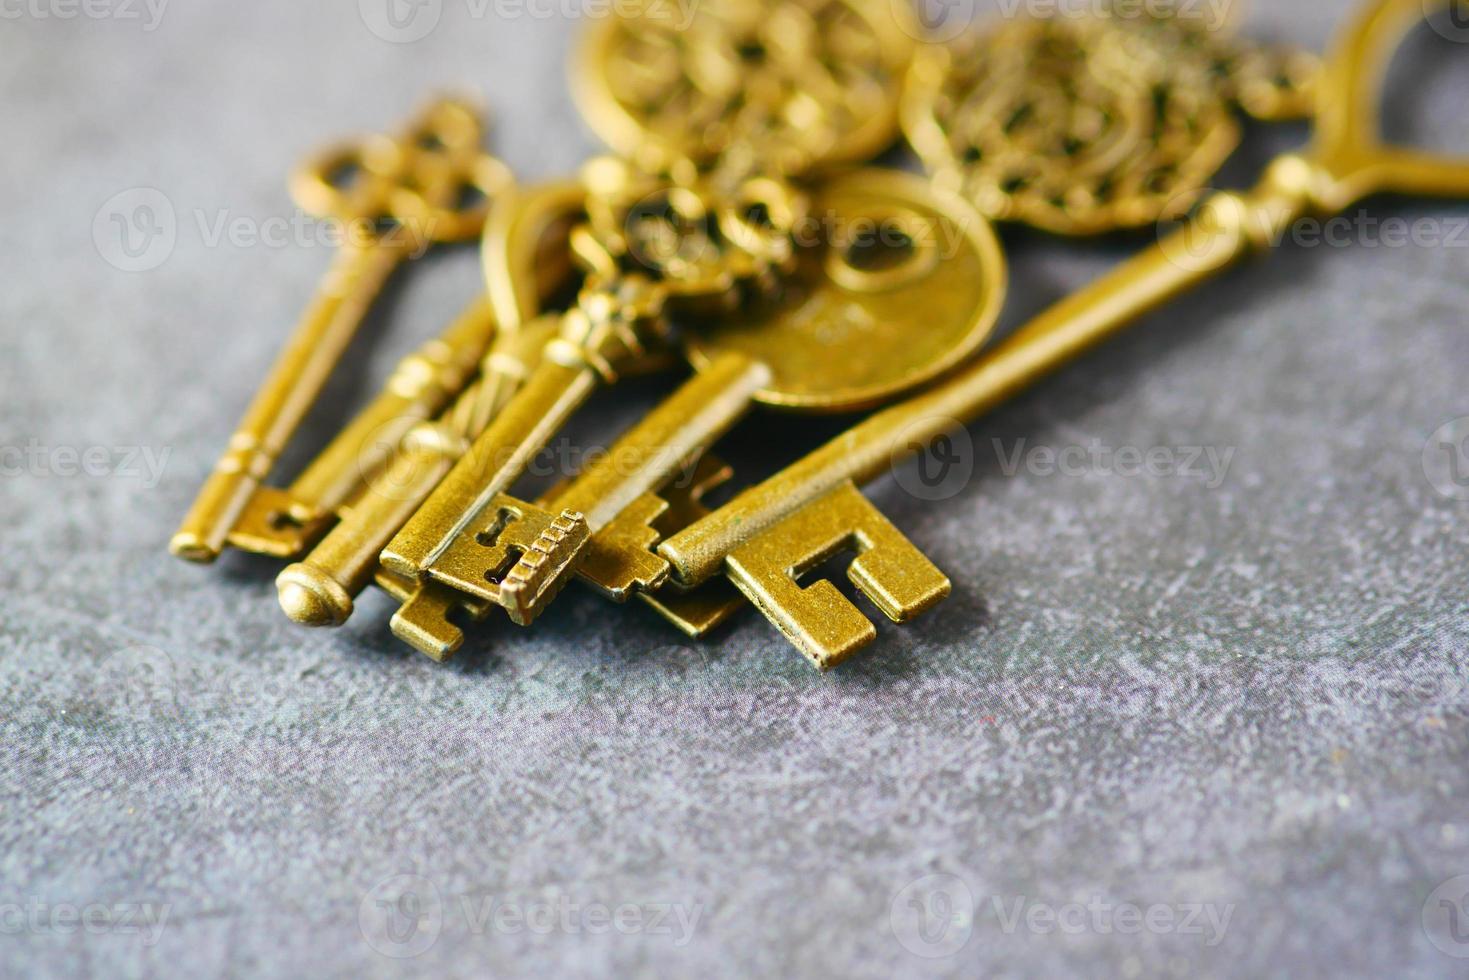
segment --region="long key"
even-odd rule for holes
[[[1398,38],[1425,13],[1453,4],[1448,0],[1376,0],[1338,40],[1319,89],[1317,134],[1311,150],[1274,161],[1257,187],[1245,194],[1221,193],[1210,199],[1194,220],[1096,282],[1052,307],[971,365],[928,392],[879,413],[660,544],[657,552],[672,565],[671,586],[688,591],[723,571],[818,668],[829,668],[871,640],[871,626],[827,582],[796,589],[793,583],[832,534],[819,511],[837,499],[853,509],[857,520],[844,521],[845,545],[863,553],[872,548],[870,529],[887,523],[854,489],[931,442],[959,421],[969,421],[1065,365],[1168,300],[1208,280],[1250,253],[1278,243],[1291,223],[1309,212],[1336,213],[1369,194],[1385,192],[1452,197],[1469,196],[1469,163],[1381,144],[1373,88]],[[922,553],[882,530],[888,552],[882,564],[865,563],[849,573],[860,589],[891,615],[892,597],[921,598],[924,590],[909,588]]]
[[[396,635],[440,661],[460,646],[463,634],[447,617],[463,595],[506,610],[513,622],[529,625],[587,556],[598,551],[598,535],[614,525],[617,518],[678,472],[685,470],[747,410],[755,393],[770,382],[769,368],[742,355],[730,354],[717,359],[621,437],[609,451],[559,495],[550,509],[503,494],[495,496],[470,534],[459,535],[430,570],[430,580],[393,616],[392,627]],[[623,572],[639,582],[646,566],[660,563],[644,562],[645,568],[624,568]]]
[[[190,561],[209,562],[217,558],[232,529],[316,398],[388,277],[404,260],[419,254],[431,242],[465,240],[479,235],[490,200],[512,181],[508,169],[480,150],[481,128],[473,111],[458,102],[442,101],[428,108],[398,140],[380,136],[328,151],[310,162],[292,178],[292,193],[307,211],[344,221],[356,230],[386,222],[386,229],[366,236],[354,235],[335,257],[325,281],[249,408],[170,544],[171,552]],[[345,189],[336,183],[345,172],[358,175]]]
[[[350,617],[356,596],[375,576],[391,594],[406,599],[414,583],[380,572],[378,554],[423,502],[470,444],[501,410],[540,362],[541,353],[559,326],[556,316],[536,316],[546,299],[564,286],[570,275],[569,232],[583,208],[583,191],[576,181],[556,181],[513,192],[516,203],[497,208],[486,225],[483,255],[488,304],[502,320],[501,333],[481,365],[479,378],[436,423],[416,426],[401,442],[401,453],[355,500],[341,522],[305,560],[284,570],[277,580],[279,600],[288,617],[307,626],[338,626]]]

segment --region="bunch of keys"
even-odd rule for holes
[[[637,596],[690,636],[705,635],[746,603],[755,605],[820,670],[841,662],[876,637],[870,620],[813,570],[850,551],[849,579],[890,620],[909,621],[948,595],[949,579],[856,489],[937,438],[1039,380],[1158,305],[1268,244],[1305,213],[1328,213],[1374,192],[1469,194],[1469,164],[1382,146],[1375,123],[1375,88],[1396,37],[1423,16],[1463,0],[1371,0],[1323,67],[1307,54],[1273,51],[1170,17],[1017,20],[947,46],[914,45],[916,26],[886,0],[710,0],[677,25],[649,16],[602,21],[582,50],[575,90],[589,122],[623,158],[593,160],[577,181],[503,194],[484,230],[488,293],[433,350],[472,350],[443,370],[384,442],[390,447],[326,506],[286,491],[244,486],[228,465],[232,517],[174,542],[184,554],[211,539],[299,557],[319,537],[315,550],[279,577],[280,602],[292,619],[315,626],[343,623],[358,591],[374,580],[401,601],[393,632],[438,660],[463,642],[462,624],[500,612],[522,626],[535,621],[573,577],[619,602]],[[1062,235],[1093,235],[1181,217],[1204,199],[1196,214],[1173,233],[980,355],[1004,302],[1007,267],[989,221],[1018,221]],[[696,373],[589,468],[535,501],[512,496],[513,484],[594,389],[683,355]],[[796,413],[880,410],[806,457],[712,511],[702,497],[732,475],[708,450],[754,405]],[[1238,110],[1264,120],[1315,116],[1315,146],[1275,161],[1254,191],[1203,198],[1209,180],[1239,140]],[[895,142],[899,123],[929,176],[853,167]],[[542,299],[568,280],[568,253],[583,276],[576,302],[562,313],[540,314]],[[382,421],[370,407],[352,438]]]
[[[639,465],[617,473],[605,462],[539,505],[503,496],[507,473],[490,499],[474,476],[468,477],[445,514],[419,514],[404,535],[427,529],[428,543],[396,540],[383,557],[398,572],[426,571],[426,586],[394,617],[394,631],[430,656],[446,657],[463,638],[452,617],[468,595],[483,609],[499,604],[520,624],[534,620],[573,574],[617,601],[638,594],[687,633],[703,634],[734,611],[742,600],[725,592],[681,594],[671,563],[655,548],[661,536],[700,516],[702,494],[729,474],[712,461],[682,486],[657,487],[709,446],[751,400],[789,409],[853,410],[900,395],[967,360],[999,315],[1006,269],[983,214],[965,203],[965,183],[922,185],[896,174],[862,171],[817,183],[815,210],[896,233],[891,241],[834,243],[830,238],[804,250],[777,303],[754,305],[686,328],[684,344],[695,366],[721,365],[736,380],[720,381],[719,371],[698,379],[618,441],[608,459],[651,459],[659,447],[662,466]],[[859,545],[852,576],[887,616],[899,621],[911,618],[948,595],[949,580],[856,494],[823,502],[821,537],[791,566],[791,579],[845,547]],[[602,29],[589,46],[579,88],[594,120],[609,119],[610,140],[639,126],[643,152],[662,152],[668,139],[666,118],[639,101],[643,89],[625,83],[624,64],[647,61],[697,76],[707,56],[677,44],[665,61],[645,53],[665,41],[624,22]],[[1163,121],[1131,129],[1118,160],[1135,161],[1140,146],[1161,145],[1153,160],[1181,149]],[[910,70],[909,113],[917,129],[918,80],[958,74],[934,69],[926,56]],[[842,651],[820,640],[803,644],[819,667],[831,666],[861,644],[848,642]],[[830,604],[813,608],[792,638],[837,622]],[[1072,218],[1065,230],[1076,233],[1126,226],[1123,221],[1092,216]],[[1273,106],[1283,115],[1288,92],[1310,72],[1278,82]],[[1176,98],[1198,104],[1206,94],[1225,106],[1226,94],[1217,86]],[[733,390],[751,385],[750,364],[769,373],[764,391]],[[953,99],[934,110],[973,112],[964,99]],[[1029,93],[1061,87],[1055,79],[1037,78]],[[1159,81],[1201,85],[1202,72]],[[1013,50],[1015,38],[1000,35],[992,40],[998,49]],[[1150,206],[1160,214],[1155,198],[1130,204],[1133,214]],[[1016,217],[1019,209],[989,208],[994,217]],[[722,409],[703,423],[699,411],[708,405]],[[418,546],[408,562],[394,549]],[[745,592],[768,607],[770,595]],[[1083,57],[1072,72],[1092,70]],[[1025,191],[1012,184],[1009,202]],[[1220,143],[1217,132],[1199,136]]]
[[[717,577],[725,577],[819,668],[831,667],[873,639],[872,624],[826,581],[801,584],[801,575],[846,548],[858,553],[847,574],[857,586],[887,612],[888,596],[903,586],[902,570],[889,559],[912,545],[876,539],[867,530],[873,510],[857,489],[962,422],[968,422],[1066,364],[1168,300],[1208,280],[1251,253],[1275,245],[1292,222],[1305,215],[1337,213],[1366,196],[1383,193],[1454,197],[1469,195],[1469,162],[1386,145],[1379,134],[1377,88],[1398,39],[1425,16],[1447,9],[1459,0],[1371,0],[1341,35],[1315,84],[1315,140],[1309,149],[1274,160],[1254,190],[1212,195],[1189,222],[1097,281],[1044,312],[974,362],[922,394],[868,418],[838,438],[664,540],[655,550],[671,567],[669,589],[694,595]],[[910,125],[934,127],[913,133],[915,146],[931,148],[947,166],[954,143],[936,139],[950,103],[938,100],[911,107]],[[943,91],[930,77],[919,81],[918,92]],[[1066,205],[1050,212],[1064,218]]]

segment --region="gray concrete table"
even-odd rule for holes
[[[449,668],[412,656],[390,639],[380,598],[338,633],[303,632],[274,603],[274,564],[234,556],[207,570],[169,559],[164,543],[330,256],[322,235],[293,212],[282,177],[322,137],[391,125],[437,88],[468,87],[495,107],[494,147],[526,181],[569,173],[597,147],[570,107],[563,65],[587,3],[431,1],[390,26],[382,3],[13,1],[0,4],[3,286],[0,290],[0,496],[5,583],[0,595],[0,973],[17,976],[502,974],[1087,975],[1462,975],[1469,952],[1469,709],[1465,562],[1469,509],[1436,429],[1469,413],[1469,206],[1373,201],[1319,241],[1302,240],[1153,317],[1131,334],[971,429],[973,476],[946,501],[921,501],[890,477],[869,492],[956,581],[952,600],[827,677],[815,673],[753,615],[707,644],[683,643],[643,609],[609,607],[580,591],[534,630],[485,629]],[[472,249],[434,259],[393,290],[306,438],[321,440],[401,354],[456,312],[478,283]],[[1466,149],[1469,51],[1424,32],[1400,66],[1389,108],[1395,135]],[[1126,255],[1136,242],[1072,245],[1009,232],[1016,274],[1009,326]],[[1259,4],[1250,27],[1262,36],[1319,46],[1349,2]],[[613,400],[576,438],[605,439],[658,393],[652,384]],[[1230,171],[1240,181],[1302,131],[1257,132]],[[792,427],[756,419],[731,452],[750,461]],[[1387,220],[1423,233],[1399,243]]]

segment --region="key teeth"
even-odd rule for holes
[[[577,561],[590,538],[590,531],[583,514],[563,509],[560,515],[549,523],[506,575],[500,585],[500,602],[513,622],[523,626],[530,624],[556,596],[572,576]]]

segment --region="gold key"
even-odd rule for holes
[[[380,136],[329,150],[310,162],[292,178],[292,193],[306,211],[347,221],[355,229],[368,224],[376,229],[364,237],[354,236],[336,257],[325,282],[246,413],[224,454],[170,543],[172,553],[192,561],[209,562],[217,557],[236,523],[316,397],[392,270],[432,242],[466,240],[479,234],[490,200],[512,181],[506,167],[480,150],[481,128],[473,111],[456,101],[441,101],[429,107],[398,140]],[[307,510],[326,511],[323,500],[306,500]],[[339,182],[348,174],[355,176],[344,186]]]
[[[482,305],[499,309],[506,326],[481,364],[479,377],[438,421],[421,423],[389,445],[399,453],[362,491],[342,520],[305,560],[287,568],[276,578],[280,602],[288,617],[306,626],[338,626],[351,616],[355,598],[378,573],[378,557],[384,546],[418,508],[475,438],[505,405],[539,363],[541,353],[559,325],[553,316],[533,318],[544,299],[567,281],[571,261],[566,249],[569,224],[582,210],[580,185],[561,181],[510,194],[486,228],[485,271],[488,293]],[[412,587],[390,578],[387,586],[395,593]]]
[[[869,169],[831,180],[817,192],[818,207],[833,221],[833,241],[803,250],[786,285],[788,297],[769,311],[759,305],[706,325],[689,324],[691,360],[707,369],[737,353],[769,375],[749,396],[765,404],[804,411],[850,410],[871,405],[924,383],[971,355],[985,340],[1002,307],[1005,282],[1003,255],[988,223],[959,197],[935,191],[911,175]],[[505,607],[514,621],[525,624],[537,616],[584,561],[593,561],[592,580],[615,598],[657,588],[668,569],[648,551],[662,507],[649,494],[668,474],[645,465],[610,482],[604,470],[555,499],[561,514],[537,510],[498,491],[462,528],[453,528],[443,548],[426,567],[427,578],[463,593]],[[394,630],[424,651],[440,656],[458,644],[459,634],[444,618],[452,605],[442,588],[434,588],[395,616]],[[613,451],[637,453],[670,440],[670,421],[694,416],[689,395],[679,407],[662,407]],[[918,335],[908,328],[911,302],[920,293],[929,297],[931,315]],[[676,458],[704,449],[722,428],[675,430],[703,437]],[[515,559],[529,555],[534,569]],[[431,517],[427,528],[442,527]]]
[[[657,550],[673,567],[672,583],[688,590],[722,572],[820,668],[830,667],[871,639],[870,626],[826,583],[791,591],[813,552],[828,550],[835,533],[821,509],[834,505],[857,510],[837,548],[853,548],[863,555],[887,547],[881,562],[862,564],[851,575],[889,613],[893,597],[922,594],[918,551],[888,536],[873,507],[856,495],[855,485],[873,478],[962,420],[970,420],[1064,365],[1167,300],[1213,277],[1252,251],[1275,245],[1292,222],[1309,213],[1332,214],[1371,194],[1386,192],[1450,197],[1469,196],[1469,163],[1382,143],[1374,87],[1380,81],[1396,40],[1423,16],[1451,7],[1453,0],[1377,0],[1367,6],[1336,43],[1317,88],[1316,137],[1310,149],[1275,160],[1253,191],[1215,194],[1192,221],[1088,287],[1052,307],[975,362],[931,390],[876,415],[662,543]]]
[[[513,621],[527,626],[562,587],[589,546],[619,515],[672,475],[684,469],[745,412],[754,393],[771,379],[767,367],[734,353],[716,360],[633,428],[558,497],[552,510],[502,494],[489,503],[474,534],[458,536],[430,571],[430,577],[392,618],[394,634],[436,659],[443,660],[461,645],[462,633],[447,616],[467,595],[487,605],[471,608],[472,613],[490,605],[504,607]],[[625,569],[636,578],[639,569]]]

